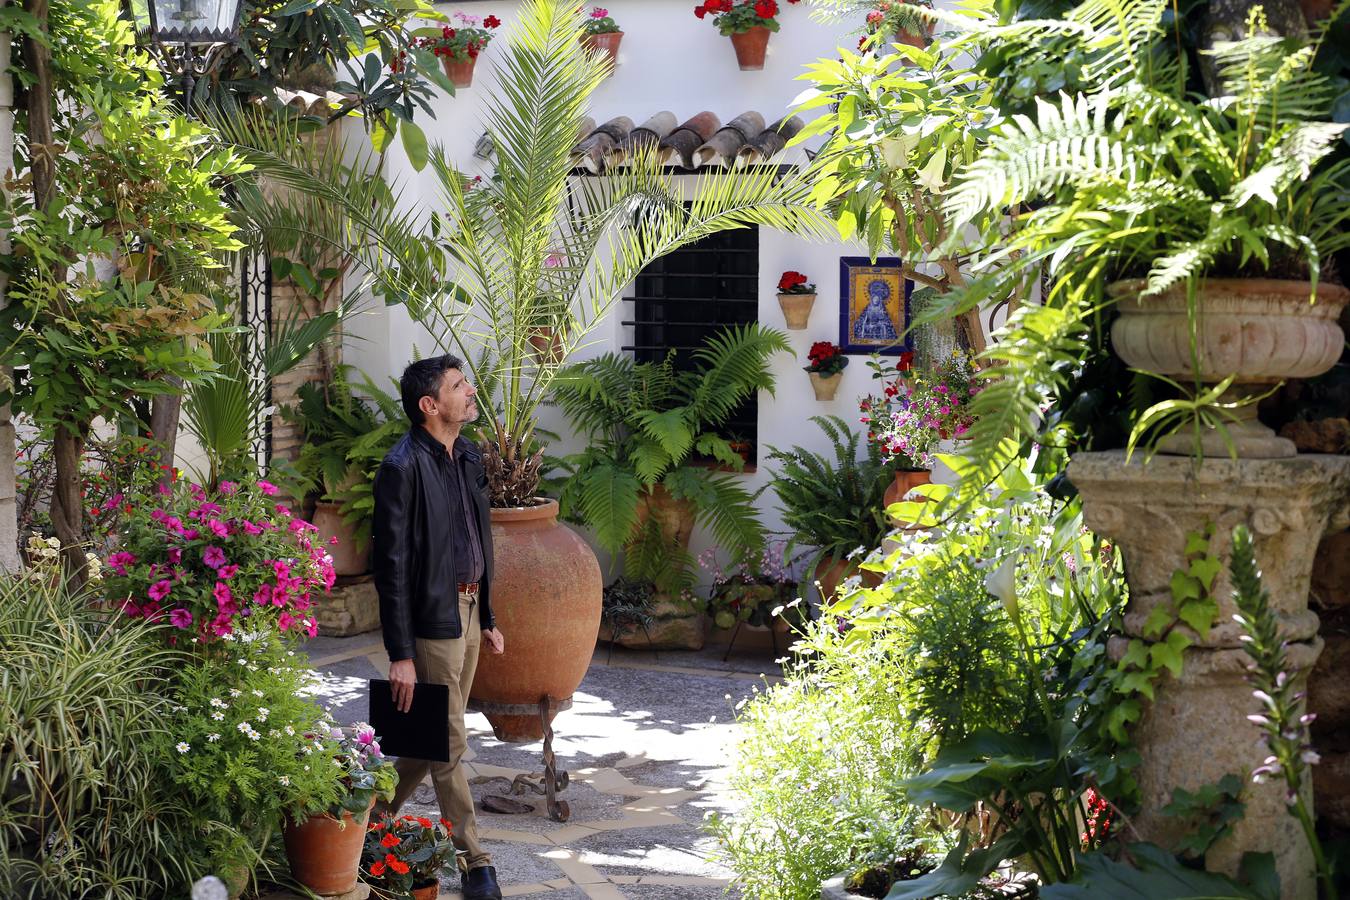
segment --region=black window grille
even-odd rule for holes
[[[694,367],[692,351],[702,345],[707,337],[729,326],[757,322],[759,259],[758,228],[752,227],[718,233],[654,261],[635,280],[633,296],[625,299],[632,303],[632,316],[622,323],[632,328],[633,343],[622,348],[640,362],[658,362],[674,349],[676,368],[687,370]],[[757,397],[751,396],[732,416],[722,431],[730,440],[744,442],[741,451],[751,465],[757,454]]]

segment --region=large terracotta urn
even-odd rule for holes
[[[1238,458],[1283,458],[1297,455],[1293,442],[1276,434],[1257,420],[1254,398],[1285,379],[1313,377],[1327,372],[1339,359],[1346,340],[1337,320],[1350,298],[1350,290],[1321,282],[1314,291],[1309,283],[1268,279],[1207,279],[1197,287],[1194,302],[1197,313],[1196,337],[1198,368],[1192,359],[1186,286],[1179,285],[1160,295],[1140,299],[1142,280],[1118,281],[1107,288],[1121,314],[1112,327],[1112,343],[1118,356],[1134,368],[1170,377],[1184,384],[1216,385],[1233,375],[1235,381],[1224,393],[1223,402],[1253,401],[1230,411],[1238,420],[1226,426]],[[1158,448],[1161,453],[1192,454],[1195,445],[1191,433],[1180,432],[1160,440]],[[1229,447],[1218,430],[1203,433],[1199,447],[1206,458],[1227,457]]]
[[[588,544],[573,529],[557,521],[558,502],[540,497],[536,506],[491,509],[494,562],[490,599],[498,628],[504,636],[506,648],[502,655],[481,652],[471,691],[471,702],[536,707],[545,695],[558,702],[571,697],[589,667],[600,625],[603,584],[598,560]],[[543,728],[538,714],[508,715],[486,712],[498,740],[524,743],[543,739]]]

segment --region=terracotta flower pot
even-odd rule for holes
[[[849,577],[859,572],[859,566],[854,560],[826,557],[818,566],[814,579],[818,583],[823,603],[831,603],[836,597],[840,584]],[[876,572],[864,571],[860,579],[865,586],[875,587],[881,583],[881,577]]]
[[[318,530],[318,534],[333,560],[336,575],[345,577],[365,574],[369,570],[370,550],[369,542],[363,550],[357,550],[354,534],[354,529],[346,523],[339,513],[340,504],[320,502],[316,505],[312,523]],[[338,544],[329,545],[328,540],[333,537],[338,537]]]
[[[461,60],[450,57],[442,56],[441,61],[446,75],[456,88],[469,88],[472,84],[476,57],[470,57]]]
[[[341,822],[328,814],[313,816],[299,824],[287,822],[283,830],[285,848],[293,877],[315,893],[321,895],[338,895],[350,892],[355,888],[370,810],[370,805],[359,817],[345,811]]]
[[[823,375],[817,372],[810,372],[809,375],[816,399],[820,401],[831,401],[835,398],[842,376],[842,372],[829,375]]]
[[[902,500],[915,487],[930,483],[931,477],[931,470],[902,470],[894,473],[894,481],[886,490],[884,494],[884,502],[887,507]]]
[[[439,896],[440,888],[438,881],[422,886],[414,886],[411,892],[413,900],[435,900]]]
[[[739,67],[743,71],[756,71],[763,70],[768,41],[771,33],[765,26],[755,26],[747,31],[739,33],[734,33],[729,36],[735,50]]]
[[[1264,391],[1266,387],[1290,378],[1307,378],[1326,373],[1339,360],[1346,338],[1336,319],[1350,300],[1350,290],[1320,282],[1312,304],[1310,283],[1267,279],[1208,279],[1196,290],[1198,372],[1192,362],[1185,286],[1178,286],[1159,296],[1138,300],[1142,280],[1118,281],[1107,288],[1120,314],[1112,328],[1112,344],[1117,354],[1132,367],[1172,377],[1182,383],[1218,384],[1231,375],[1235,379],[1223,400],[1237,401]],[[1275,458],[1296,456],[1296,446],[1257,421],[1255,402],[1232,411],[1239,420],[1226,426],[1239,458]],[[1160,453],[1191,454],[1191,436],[1177,433],[1158,443]],[[1218,432],[1203,435],[1202,451],[1206,457],[1227,456],[1227,445]]]
[[[789,294],[779,293],[777,297],[784,315],[786,326],[789,330],[802,330],[806,328],[811,311],[816,298],[816,294]]]
[[[603,585],[599,563],[592,549],[575,531],[557,521],[558,503],[544,499],[538,506],[491,509],[495,564],[491,584],[491,602],[498,626],[506,640],[505,654],[481,653],[470,696],[474,700],[500,704],[536,705],[545,694],[559,701],[571,697],[588,669],[599,630]],[[528,742],[543,739],[542,725],[537,715],[491,715],[487,716],[499,741]]]
[[[608,57],[611,69],[617,68],[619,48],[624,35],[622,31],[583,35],[581,39],[582,44],[589,49],[602,52]]]

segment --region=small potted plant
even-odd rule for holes
[[[584,26],[584,34],[580,41],[589,49],[602,52],[607,55],[612,71],[618,64],[618,52],[624,33],[609,14],[607,8],[593,7]]]
[[[476,59],[492,39],[492,31],[501,26],[501,20],[493,15],[482,17],[456,12],[455,17],[459,27],[443,26],[440,34],[419,39],[418,46],[431,52],[441,60],[446,75],[457,88],[471,87]]]
[[[808,282],[808,277],[802,273],[794,271],[785,271],[781,276],[778,285],[778,300],[783,312],[787,328],[791,330],[802,330],[807,327],[808,319],[816,297],[816,285]]]
[[[921,48],[926,47],[931,39],[927,25],[921,16],[914,11],[916,7],[932,8],[931,0],[876,0],[874,7],[867,13],[862,45],[884,43],[892,40],[899,43]]]
[[[833,400],[837,391],[843,369],[847,367],[849,361],[840,346],[828,341],[814,342],[808,352],[809,364],[803,368],[809,375],[817,401],[828,401]]]
[[[376,799],[392,800],[398,777],[392,762],[383,756],[371,726],[362,723],[304,735],[313,747],[331,759],[341,790],[339,803],[321,809],[301,808],[293,819],[287,822],[283,834],[286,851],[292,874],[300,883],[320,895],[345,894],[356,887],[369,815]]]
[[[385,894],[419,900],[434,900],[440,893],[439,876],[454,863],[456,852],[451,839],[452,825],[444,819],[434,822],[426,817],[406,815],[396,818],[386,813],[377,821],[371,823],[366,832],[362,858],[363,880]]]
[[[700,20],[711,15],[720,33],[730,38],[736,53],[740,69],[744,71],[755,71],[763,69],[769,34],[778,31],[780,27],[777,17],[779,10],[777,0],[706,0],[693,11]],[[795,4],[798,0],[786,0]]]
[[[708,597],[708,612],[717,628],[731,629],[739,623],[785,631],[791,626],[803,624],[803,612],[799,604],[791,605],[799,593],[799,583],[793,572],[792,562],[785,558],[786,541],[769,541],[757,558],[751,561],[737,563],[724,570],[716,563],[716,550],[710,549],[699,556],[699,565],[713,574]]]

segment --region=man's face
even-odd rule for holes
[[[437,394],[434,399],[434,412],[428,411],[428,417],[434,416],[441,419],[448,424],[467,424],[477,418],[478,411],[475,400],[476,390],[461,371],[457,369],[449,369],[444,374]]]

